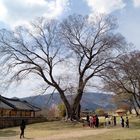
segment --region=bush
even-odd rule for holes
[[[95,112],[98,116],[102,116],[105,115],[105,111],[102,109],[96,109]]]
[[[65,105],[64,104],[60,104],[58,105],[59,115],[61,117],[65,117],[66,116],[66,112]]]

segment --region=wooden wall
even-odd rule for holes
[[[30,111],[26,110],[28,111],[22,110],[12,110],[6,109],[8,110],[4,109],[0,109],[0,117],[35,117],[35,112],[34,111]]]
[[[26,123],[26,124],[37,123],[38,122],[42,122],[46,121],[46,118],[40,117],[0,117],[0,129],[10,127],[19,126],[22,120],[24,119]]]

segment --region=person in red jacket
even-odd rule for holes
[[[96,125],[96,116],[93,116],[93,127],[97,126]]]

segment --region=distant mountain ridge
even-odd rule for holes
[[[81,101],[81,106],[82,110],[96,110],[98,108],[102,108],[106,110],[108,109],[112,109],[116,107],[114,105],[112,102],[111,104],[111,100],[113,95],[109,94],[98,93],[92,92],[86,92],[88,93],[84,93]],[[58,93],[53,93],[53,96],[52,94],[48,94],[35,96],[27,97],[23,99],[25,100],[36,105],[41,108],[43,108],[48,107],[48,108],[55,104],[55,105],[59,105],[58,104],[62,103],[62,101]],[[69,95],[68,96],[69,101],[71,101],[73,96]]]

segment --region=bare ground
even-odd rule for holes
[[[77,130],[71,131],[72,130],[66,131],[65,131],[59,134],[55,134],[47,136],[39,137],[30,137],[32,136],[28,137],[28,135],[23,139],[26,140],[64,140],[71,139],[73,140],[77,138],[95,135],[102,134],[106,132],[111,131],[110,129],[105,129],[107,128],[101,129],[87,129],[89,128],[81,130]],[[10,137],[0,137],[0,140],[19,140],[19,134],[18,136]]]

